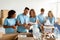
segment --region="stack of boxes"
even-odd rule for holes
[[[0,13],[0,25],[3,25],[5,19],[8,15],[8,10],[1,10]]]

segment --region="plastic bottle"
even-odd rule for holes
[[[40,34],[39,29],[37,24],[34,24],[33,27],[33,35],[34,39],[40,40]]]
[[[55,38],[58,39],[58,28],[56,26],[54,29]]]

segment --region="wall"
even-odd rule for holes
[[[57,2],[57,0],[0,0],[0,11],[2,9],[6,9],[11,10],[12,9],[16,10],[17,14],[17,15],[23,12],[24,7],[26,7],[26,6],[30,8],[31,10],[31,8],[35,9],[35,10],[38,16],[39,12],[40,14],[40,9],[43,8],[45,9],[45,15],[47,15],[48,11],[51,10],[52,10],[55,17],[57,17],[57,12],[59,16],[60,15],[57,11],[57,7],[56,9],[57,5],[55,2]]]

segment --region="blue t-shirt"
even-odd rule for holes
[[[42,24],[44,24],[45,20],[45,16],[43,14],[39,14],[38,17],[39,22]]]
[[[24,24],[24,23],[28,24],[29,20],[28,16],[23,14],[19,14],[21,15],[18,15],[17,20],[18,20],[20,24]],[[18,32],[27,32],[26,28],[22,26],[18,26],[17,29]]]
[[[52,18],[48,17],[48,19],[50,22],[50,23],[54,25],[55,21],[55,18],[53,16]]]
[[[14,18],[6,18],[4,21],[4,25],[9,26],[7,27],[11,26],[15,26],[16,22],[16,19]],[[8,33],[14,33],[14,29],[12,28],[5,28],[5,32]]]
[[[35,23],[37,19],[37,17],[31,18],[33,17],[29,17],[29,21]]]

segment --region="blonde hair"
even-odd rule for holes
[[[48,13],[48,17],[50,17],[49,14],[53,17],[54,17],[52,11],[49,11]]]

